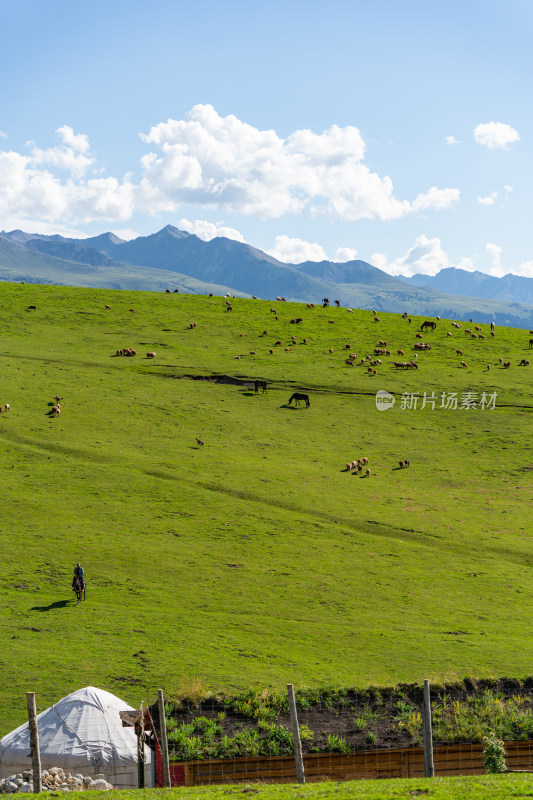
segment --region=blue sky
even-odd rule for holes
[[[431,273],[448,266],[533,276],[533,241],[529,233],[532,202],[533,108],[530,99],[533,5],[529,0],[440,2],[272,0],[267,4],[245,2],[100,0],[85,4],[51,0],[2,0],[0,139],[0,229],[90,236],[110,229],[126,238],[152,233],[169,223],[203,236],[231,235],[288,261],[361,258],[394,274]]]

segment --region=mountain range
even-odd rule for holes
[[[120,289],[162,291],[168,289],[191,293],[208,293],[271,299],[281,295],[290,301],[319,303],[326,297],[345,306],[462,319],[474,317],[478,321],[533,328],[533,279],[509,275],[502,278],[494,278],[483,273],[452,269],[441,270],[436,276],[416,275],[410,278],[393,277],[364,261],[356,260],[340,263],[327,261],[286,264],[247,244],[221,237],[207,241],[169,225],[156,233],[126,241],[108,232],[95,237],[80,239],[26,233],[19,230],[0,233],[0,280]]]

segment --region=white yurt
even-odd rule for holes
[[[61,767],[67,772],[93,776],[99,774],[116,787],[136,787],[138,782],[137,757],[137,738],[133,727],[123,727],[119,711],[133,710],[131,706],[109,692],[93,687],[86,687],[70,694],[37,716],[41,765],[42,770],[56,766]],[[30,739],[27,722],[0,739],[0,777],[5,777],[31,768]],[[146,786],[152,785],[150,764],[151,752],[146,746],[145,782]]]

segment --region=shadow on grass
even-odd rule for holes
[[[69,599],[70,600],[63,600],[57,601],[46,606],[35,606],[30,609],[36,611],[41,612],[45,612],[56,609],[63,608],[69,605],[73,601]]]
[[[280,408],[289,409],[292,411],[305,410],[308,408],[304,405],[300,406],[296,406],[290,405],[286,403],[286,404],[281,405]]]

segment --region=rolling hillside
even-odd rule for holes
[[[530,541],[531,433],[531,366],[517,366],[530,355],[527,331],[497,327],[494,339],[484,324],[477,339],[441,320],[435,332],[423,334],[432,350],[418,352],[418,370],[395,369],[393,361],[413,359],[421,319],[359,311],[234,298],[231,314],[221,297],[89,289],[2,283],[0,287],[2,338],[0,405],[11,409],[0,414],[2,516],[0,582],[4,601],[0,617],[2,734],[25,719],[26,691],[35,690],[40,708],[80,686],[99,685],[131,701],[152,700],[160,685],[170,697],[193,683],[229,690],[255,685],[360,686],[447,677],[530,674],[533,548]],[[87,601],[76,608],[70,586],[73,565],[80,559],[88,579]],[[396,404],[386,412],[376,410],[375,395],[380,388],[393,394]],[[381,339],[392,353],[369,370],[367,359]],[[345,471],[347,460],[368,457],[370,476]],[[287,406],[294,390],[310,394],[310,408]],[[252,380],[267,379],[269,391],[255,395]],[[60,417],[50,414],[55,395],[62,396]],[[351,352],[366,363],[351,368],[344,363]],[[136,348],[135,357],[115,355],[124,348]],[[460,407],[465,398],[476,401],[470,410]]]

